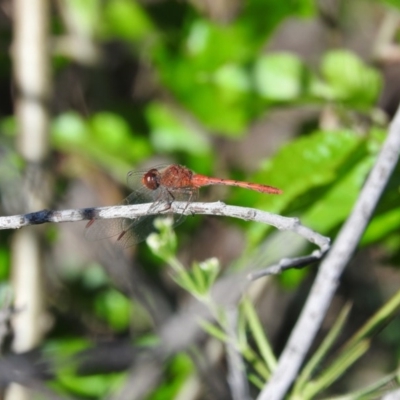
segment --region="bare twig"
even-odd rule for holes
[[[249,279],[255,279],[261,276],[280,272],[289,268],[296,268],[321,259],[328,250],[330,245],[330,239],[302,225],[297,218],[290,218],[255,209],[226,205],[222,202],[206,203],[195,203],[189,204],[174,201],[168,209],[156,210],[152,208],[152,203],[126,206],[119,206],[57,211],[45,210],[23,215],[0,217],[0,229],[17,229],[26,226],[47,223],[73,222],[92,219],[133,218],[150,214],[181,213],[188,215],[201,214],[231,217],[268,224],[274,226],[279,229],[293,231],[319,247],[319,250],[315,250],[312,254],[304,257],[289,259],[283,259],[276,265],[272,266],[267,270],[249,275]]]
[[[316,334],[321,324],[338,284],[340,275],[349,261],[360,239],[363,232],[397,162],[400,150],[400,107],[391,124],[388,135],[375,164],[363,188],[350,216],[342,228],[330,252],[322,263],[312,289],[298,321],[281,356],[277,367],[271,379],[259,396],[257,400],[273,400],[282,398],[294,380]]]

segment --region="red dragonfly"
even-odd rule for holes
[[[162,209],[163,204],[167,209],[173,201],[185,202],[189,203],[197,199],[200,187],[212,185],[229,185],[269,194],[281,194],[282,190],[274,187],[260,184],[210,177],[198,174],[181,165],[172,164],[159,166],[146,171],[132,171],[128,173],[128,186],[134,191],[124,200],[123,204],[136,204],[153,203],[152,209]],[[125,218],[109,219],[92,219],[86,224],[85,236],[92,240],[115,237],[117,243],[123,247],[128,247],[145,240],[150,233],[155,231],[154,220],[159,216],[150,214],[134,219]],[[184,215],[178,215],[174,221],[174,227],[183,221]]]

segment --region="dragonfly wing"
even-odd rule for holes
[[[165,211],[167,216],[173,217],[174,221],[173,227],[180,224],[185,220],[185,215],[179,214],[168,213],[171,203],[175,201],[190,203],[198,198],[198,189],[194,187],[167,188],[162,186],[154,190],[149,189],[143,185],[142,180],[143,176],[147,171],[131,172],[128,175],[128,185],[134,191],[120,204],[124,205],[153,203],[149,210],[149,214],[132,219],[127,218],[105,219],[95,219],[88,222],[85,231],[85,237],[90,240],[98,240],[107,238],[111,238],[121,247],[128,247],[145,240],[149,234],[156,231],[154,224],[155,219],[163,216],[159,214],[151,214],[152,211],[160,212]],[[165,166],[159,166],[158,169],[167,167]]]
[[[141,217],[134,219],[126,218],[104,219],[92,219],[87,223],[84,235],[88,240],[93,241],[114,237],[118,238],[122,233],[126,231],[134,225],[140,222]],[[146,198],[146,193],[139,194],[137,193],[132,193],[125,199],[119,204],[121,205],[138,204],[148,202],[150,201]],[[143,200],[138,203],[133,201],[134,200]]]
[[[84,234],[86,239],[93,241],[108,238],[114,237],[119,235],[121,231],[121,227],[125,218],[117,218],[115,219],[93,219],[88,222],[86,226]]]

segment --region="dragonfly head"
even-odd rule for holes
[[[143,185],[149,189],[150,190],[156,190],[159,186],[160,185],[159,178],[160,174],[158,170],[154,168],[148,171],[143,175],[142,180]]]

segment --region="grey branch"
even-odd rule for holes
[[[95,219],[126,218],[135,218],[151,214],[164,214],[175,213],[189,215],[199,214],[230,217],[272,225],[278,229],[293,231],[319,247],[312,254],[303,257],[282,259],[278,264],[261,271],[249,275],[249,279],[256,279],[264,275],[275,274],[290,268],[298,268],[321,259],[330,248],[330,239],[302,225],[297,218],[290,218],[254,209],[227,205],[221,202],[207,203],[197,203],[173,202],[168,208],[154,209],[152,203],[136,205],[123,205],[117,206],[56,211],[44,210],[28,214],[12,216],[0,217],[0,229],[18,229],[25,226],[53,222],[51,223],[72,222]]]
[[[321,264],[319,271],[304,308],[279,360],[278,366],[270,380],[259,396],[257,400],[277,400],[282,399],[295,378],[301,365],[322,322],[338,284],[340,276],[351,257],[365,229],[375,207],[397,163],[400,150],[400,107],[390,127],[388,135],[375,164],[363,188],[350,216],[339,233],[336,240],[327,256]]]

